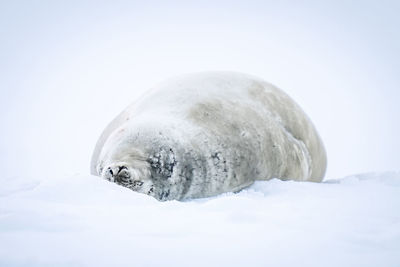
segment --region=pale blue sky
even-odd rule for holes
[[[400,169],[397,153],[400,149],[399,103],[400,37],[399,1],[279,1],[192,1],[61,1],[0,1],[0,81],[1,165],[4,178],[17,175],[49,177],[54,174],[87,173],[92,150],[101,131],[112,118],[148,88],[169,77],[182,73],[209,70],[232,70],[257,75],[286,91],[300,104],[314,122],[327,148],[329,165],[327,177],[332,178],[363,172]]]

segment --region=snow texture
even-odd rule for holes
[[[0,193],[0,266],[300,266],[400,266],[400,173],[376,173],[359,175],[318,183],[273,180],[269,181],[259,181],[250,187],[238,193],[228,193],[217,197],[181,202],[174,201],[160,202],[149,196],[137,193],[94,176],[80,175],[56,178],[52,180],[29,180],[16,177],[2,181]]]

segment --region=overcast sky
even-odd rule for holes
[[[274,84],[288,93],[300,104],[315,124],[325,144],[328,154],[328,167],[327,178],[337,178],[355,173],[388,170],[400,170],[399,150],[400,120],[400,51],[400,1],[278,1],[128,1],[0,1],[0,91],[0,119],[1,127],[0,150],[2,179],[20,175],[50,177],[55,174],[89,173],[90,157],[98,137],[109,121],[146,90],[169,77],[182,73],[215,70],[232,70],[256,75]]]

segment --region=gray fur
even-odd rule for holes
[[[92,157],[91,172],[136,191],[150,195],[162,201],[175,199],[180,200],[213,196],[225,192],[234,192],[249,186],[256,180],[267,180],[273,178],[318,182],[322,180],[326,169],[326,154],[322,143],[312,123],[297,104],[281,90],[257,78],[243,74],[228,72],[214,72],[187,75],[164,83],[152,90],[140,100],[129,107],[110,123],[99,139]]]

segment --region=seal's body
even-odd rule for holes
[[[186,75],[162,84],[150,91],[138,101],[130,106],[111,122],[98,141],[92,159],[91,172],[138,192],[153,196],[159,200],[179,200],[212,196],[225,192],[234,192],[249,186],[256,180],[275,179],[321,182],[326,169],[326,154],[322,143],[312,123],[297,104],[285,93],[273,86],[257,78],[243,74],[227,72],[213,72]]]

